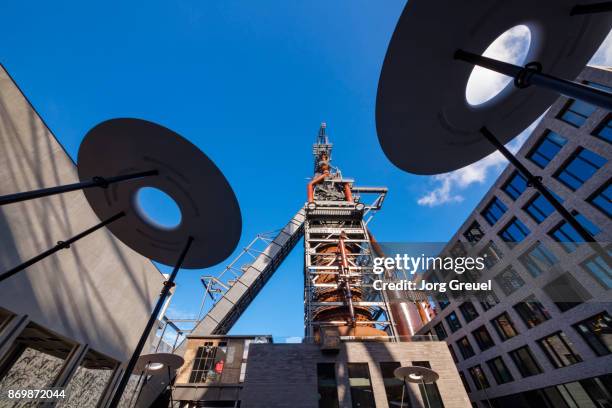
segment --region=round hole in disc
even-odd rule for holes
[[[153,371],[161,369],[164,365],[161,363],[150,363],[147,365],[147,369]]]
[[[531,45],[531,30],[525,25],[518,25],[509,29],[496,38],[487,48],[482,55],[486,57],[520,66],[524,65],[526,59]],[[492,99],[498,95],[509,85],[513,78],[479,66],[474,66],[466,84],[466,100],[472,106],[478,106]]]
[[[161,190],[153,187],[143,187],[136,192],[136,207],[140,216],[148,223],[156,228],[167,229],[174,229],[180,225],[182,217],[181,211],[175,200],[167,194]]]

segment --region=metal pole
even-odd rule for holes
[[[155,353],[157,353],[161,344],[163,340],[163,337],[165,333],[168,326],[168,325],[167,321],[164,325],[162,332],[160,336],[160,339],[155,349]]]
[[[184,333],[181,331],[177,331],[177,335],[175,339],[175,341],[172,348],[172,353],[174,353],[179,337]]]
[[[556,92],[572,98],[581,100],[590,104],[598,106],[612,112],[612,94],[602,90],[585,85],[551,76],[550,75],[541,73],[542,68],[541,64],[534,62],[529,63],[524,67],[519,66],[486,57],[459,49],[454,53],[454,58],[463,61],[489,69],[514,78],[514,83],[517,88],[524,88],[530,85],[536,85]]]
[[[579,15],[598,13],[604,12],[608,12],[612,11],[612,2],[608,1],[609,2],[604,2],[587,4],[583,4],[574,6],[570,12],[570,16]]]
[[[173,379],[172,379],[170,366],[167,366],[168,378],[168,388],[170,400],[170,407],[173,407],[173,399],[172,392],[173,394],[172,383]]]
[[[132,179],[140,178],[160,174],[156,169],[148,171],[106,178],[97,176],[88,181],[81,182],[60,186],[40,189],[31,191],[0,196],[0,206],[17,202],[29,200],[37,198],[64,193],[87,188],[96,187],[106,188],[111,184]]]
[[[421,378],[421,381],[423,386],[423,390],[426,400],[427,404],[427,408],[431,408],[431,405],[428,396],[425,381],[424,383],[424,378]]]
[[[168,294],[170,290],[174,285],[174,281],[190,247],[195,238],[189,236],[186,244],[168,280],[164,282],[163,287],[156,305],[148,321],[137,345],[129,361],[125,371],[117,388],[109,407],[114,408],[118,406],[131,374],[134,368],[148,338],[150,332],[154,324]]]
[[[139,388],[141,380],[142,380],[146,369],[142,371],[141,371],[140,375],[136,384],[134,391],[131,396],[127,406],[129,408],[134,408],[137,402],[140,395],[140,390],[141,392],[142,388]],[[132,401],[137,394],[136,401],[134,401],[134,405],[132,405]],[[146,382],[146,377],[143,383],[143,388],[144,386],[144,382]],[[151,363],[149,361],[149,363],[147,365]]]
[[[494,134],[485,127],[482,127],[480,130],[483,135],[491,144],[495,146],[498,151],[527,179],[528,183],[546,198],[555,209],[581,236],[585,241],[591,243],[594,250],[605,260],[608,265],[612,265],[612,260],[606,251],[598,244],[594,238],[576,219],[555,197],[543,184],[541,177],[536,177],[496,138]]]
[[[56,245],[52,248],[11,269],[5,272],[0,275],[0,282],[6,279],[47,257],[61,250],[62,249],[69,249],[71,244],[86,236],[126,215],[125,212],[121,212],[84,231],[65,241],[58,241]]]

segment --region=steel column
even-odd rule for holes
[[[90,180],[66,185],[40,189],[31,191],[6,195],[0,197],[0,206],[13,203],[64,193],[87,188],[96,187],[106,188],[111,184],[117,183],[123,181],[160,174],[157,170],[151,170],[143,172],[106,178],[102,177],[94,177]]]
[[[116,390],[113,398],[109,406],[113,408],[118,406],[129,379],[148,338],[150,332],[157,319],[159,313],[169,292],[174,285],[175,280],[179,270],[194,240],[192,236],[188,237],[187,242],[168,280],[164,282],[163,287],[156,305],[148,321],[137,345],[126,367],[126,369]]]
[[[70,248],[70,245],[97,230],[125,216],[125,212],[121,212],[84,231],[65,241],[60,241],[52,248],[11,269],[0,275],[0,282],[8,278],[32,265],[49,256],[61,250]]]

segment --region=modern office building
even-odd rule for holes
[[[456,256],[484,256],[488,267],[482,275],[465,278],[482,281],[491,280],[494,288],[486,297],[471,300],[451,295],[435,302],[435,316],[420,329],[420,334],[434,334],[447,342],[474,407],[612,407],[612,272],[601,257],[589,246],[581,243],[580,235],[557,213],[546,199],[529,186],[525,178],[509,164],[445,248],[444,253]],[[612,114],[583,102],[560,97],[550,108],[518,153],[518,157],[533,174],[541,176],[544,184],[595,238],[609,253],[612,234]],[[576,81],[612,91],[612,69],[586,67]],[[430,270],[427,275],[431,280],[436,273]]]

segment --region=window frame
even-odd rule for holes
[[[466,360],[476,355],[475,351],[467,335],[464,336],[460,338],[455,342],[464,360]],[[467,344],[467,346],[461,344],[461,343],[464,339]]]
[[[519,335],[520,333],[516,328],[508,312],[506,310],[489,321],[492,325],[501,341],[503,342],[508,340]],[[502,330],[502,326],[498,322],[498,318],[505,317],[509,327],[511,328],[514,333],[513,335],[509,336]]]
[[[537,340],[536,342],[543,351],[553,367],[557,369],[574,365],[583,361],[582,357],[580,355],[575,349],[563,331],[559,330],[543,337]],[[554,337],[558,339],[565,348],[568,353],[564,353],[565,359],[569,360],[567,356],[570,355],[575,361],[568,364],[565,364],[563,360],[564,357],[560,355],[558,351],[548,340]]]
[[[494,196],[485,207],[481,212],[481,215],[489,224],[491,226],[495,225],[497,221],[503,217],[509,208],[503,203],[503,201],[496,196]]]
[[[567,138],[547,128],[546,130],[526,156],[527,160],[528,159],[538,167],[542,169],[546,168],[549,163],[555,158],[567,143]],[[543,145],[544,147],[546,142],[552,145],[557,149],[551,157],[547,157],[546,153],[550,152],[543,152]],[[543,166],[541,162],[534,158],[534,156],[541,156],[546,162]],[[550,135],[555,135],[564,140],[564,142],[560,144],[560,142]]]
[[[612,317],[605,311],[603,311],[573,324],[572,327],[576,330],[583,340],[589,347],[597,356],[604,356],[612,354],[612,345],[607,344],[597,336],[593,334],[590,324],[588,328],[588,332],[592,335],[586,336],[584,331],[579,330],[578,326],[590,323],[595,319],[600,316],[605,320],[606,326],[612,329]],[[594,342],[590,340],[594,340],[599,347],[599,348],[594,346]]]
[[[506,243],[511,248],[516,245],[525,240],[531,233],[529,229],[518,217],[514,216],[509,222],[505,224],[503,228],[498,232],[498,235],[502,241]],[[509,230],[513,225],[523,236],[518,238],[510,234]],[[506,239],[510,237],[512,239]]]
[[[566,187],[572,191],[577,191],[597,173],[600,169],[604,167],[608,160],[602,157],[598,154],[584,147],[580,146],[573,152],[553,174],[553,178],[554,178]],[[575,160],[580,160],[585,163],[580,164],[585,165],[594,169],[590,175],[583,179],[581,175],[575,173],[574,170],[570,171],[567,168],[577,161]],[[591,154],[605,161],[600,165],[594,163],[591,158],[585,157],[585,155],[589,155]],[[568,179],[574,180],[578,182],[578,186],[574,186],[569,183]],[[561,177],[563,174],[567,174],[568,178],[567,178]]]
[[[472,331],[471,333],[475,340],[480,350],[483,351],[495,346],[495,342],[485,324],[483,324]],[[489,344],[484,344],[479,333],[485,332],[489,340]],[[478,333],[478,335],[475,334]]]
[[[533,328],[551,319],[551,315],[541,302],[536,299],[534,295],[530,295],[521,301],[513,305],[514,309],[528,329]],[[529,316],[530,313],[533,316]]]
[[[489,370],[493,375],[495,382],[499,385],[505,384],[514,381],[514,377],[513,376],[501,355],[500,355],[493,358],[486,360],[486,363],[489,368]],[[503,367],[504,372],[509,378],[503,379],[504,375],[501,374],[499,370],[497,365],[492,363],[499,361]]]
[[[525,378],[541,374],[543,373],[542,367],[527,344],[512,350],[508,353],[514,363],[522,378]],[[531,361],[535,367],[537,372],[528,372],[527,367],[529,365],[524,364],[522,360],[518,358],[519,356],[519,352],[525,350]]]
[[[518,171],[514,171],[510,176],[506,182],[502,185],[501,189],[511,200],[515,201],[528,189],[529,185],[527,178]],[[524,183],[524,187],[521,192],[514,184],[514,181],[521,178]],[[513,195],[516,194],[516,196]]]

